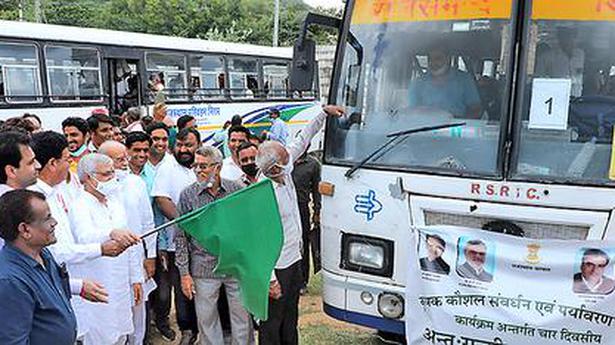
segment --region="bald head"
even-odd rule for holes
[[[283,178],[283,169],[289,162],[289,154],[285,147],[280,143],[276,141],[267,141],[259,146],[258,153],[256,159],[256,163],[260,171],[277,182]]]
[[[98,153],[105,155],[109,157],[113,160],[113,164],[115,169],[124,170],[128,169],[128,160],[127,149],[122,143],[115,141],[109,140],[111,141],[105,141],[99,148]]]

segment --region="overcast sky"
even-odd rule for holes
[[[306,3],[314,7],[320,6],[322,7],[329,8],[333,7],[337,8],[341,8],[343,5],[342,0],[302,0]]]

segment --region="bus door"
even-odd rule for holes
[[[105,61],[107,69],[107,83],[106,87],[109,94],[109,109],[111,113],[121,114],[132,107],[138,107],[143,105],[142,77],[141,73],[142,67],[142,56],[136,51],[122,49],[117,51],[106,51],[105,57]]]

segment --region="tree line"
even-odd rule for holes
[[[224,41],[268,45],[272,45],[274,9],[274,0],[0,0],[0,19],[10,20],[39,21],[44,23],[137,32]],[[280,0],[280,21],[279,38],[280,46],[292,46],[297,37],[303,21],[308,11],[337,16],[342,15],[335,10],[310,7],[301,0]],[[337,39],[334,31],[318,28],[312,32],[318,44],[331,44]]]

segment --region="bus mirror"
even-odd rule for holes
[[[316,63],[315,62],[315,49],[316,45],[314,41],[310,39],[304,39],[302,43],[300,39],[296,44],[295,43],[292,66],[290,77],[290,87],[291,91],[309,91],[313,90],[315,70]]]

